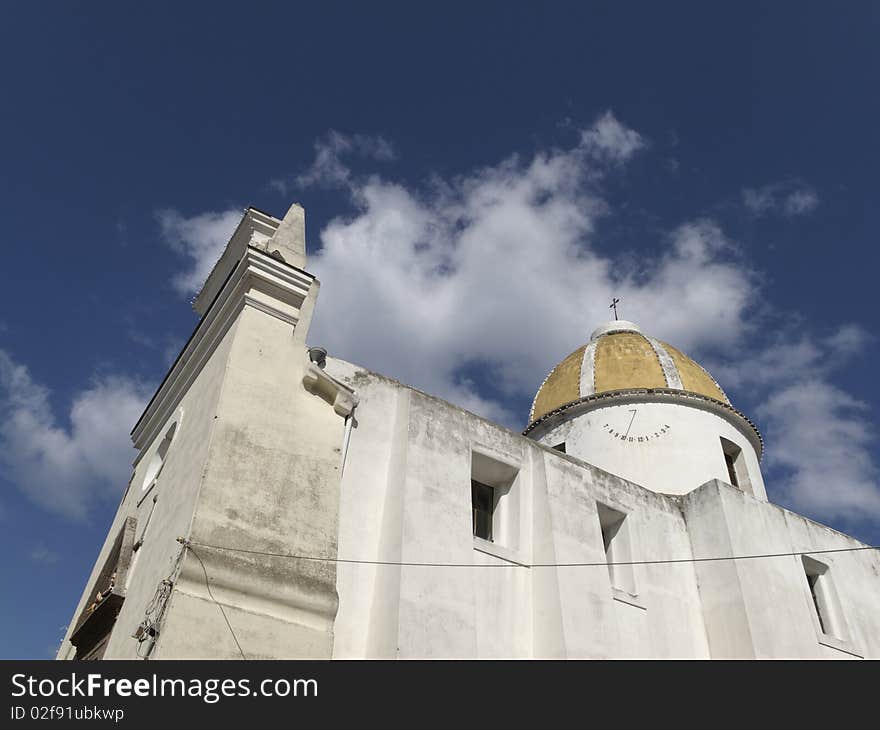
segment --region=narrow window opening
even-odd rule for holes
[[[493,517],[495,497],[493,488],[472,479],[473,535],[491,542],[493,538]]]
[[[745,492],[751,494],[752,490],[744,455],[741,448],[731,441],[722,437],[720,440],[726,467],[728,481],[732,486],[736,487]]]
[[[597,504],[601,532],[611,586],[635,597],[636,591],[632,561],[632,551],[626,514],[601,504]]]
[[[823,633],[828,633],[823,618],[819,600],[817,596],[817,585],[819,577],[818,575],[811,575],[807,572],[807,577],[816,614],[820,627]]]
[[[729,478],[731,485],[739,487],[739,485],[736,473],[734,461],[733,457],[729,453],[725,453],[724,455],[728,473]]]
[[[563,453],[566,453],[566,445],[565,441],[555,445],[552,448]]]
[[[802,562],[809,589],[815,616],[819,629],[822,634],[846,641],[848,637],[845,629],[840,607],[830,574],[830,570],[828,566],[807,556],[802,556]]]

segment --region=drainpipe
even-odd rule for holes
[[[352,427],[352,423],[354,419],[354,407],[351,412],[345,419],[345,427],[342,451],[340,471],[340,479],[342,479],[344,472],[347,454],[349,446]]]

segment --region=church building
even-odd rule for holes
[[[202,319],[131,432],[136,454],[130,480],[58,653],[58,659],[278,658],[880,658],[880,554],[856,539],[768,502],[761,470],[762,438],[754,423],[731,403],[721,384],[684,353],[631,322],[616,319],[597,327],[584,344],[557,364],[537,387],[527,428],[520,434],[402,383],[333,356],[308,338],[321,284],[307,269],[303,208],[295,203],[281,220],[249,207],[192,305]]]

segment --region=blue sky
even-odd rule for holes
[[[4,216],[4,264],[0,270],[0,543],[4,576],[0,613],[11,628],[0,640],[2,657],[47,657],[58,644],[130,474],[127,432],[197,321],[188,304],[202,272],[247,204],[280,216],[294,199],[306,206],[310,266],[324,282],[312,340],[340,356],[396,377],[521,429],[542,376],[605,319],[611,294],[621,297],[621,314],[701,359],[760,427],[767,443],[764,471],[771,499],[876,545],[880,540],[876,284],[880,142],[880,10],[875,3],[707,3],[407,4],[361,7],[354,4],[135,5],[96,3],[22,3],[5,9],[0,65],[5,102],[0,121],[0,195]]]

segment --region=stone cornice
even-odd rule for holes
[[[157,432],[177,407],[182,398],[241,310],[248,305],[294,326],[299,322],[300,309],[315,278],[310,274],[283,262],[249,245],[235,266],[142,414],[131,433],[135,447],[141,451],[154,439]]]
[[[192,302],[193,309],[200,314],[205,314],[228,274],[248,246],[271,239],[281,221],[252,207],[246,209],[242,218],[221,255],[215,263],[197,295]]]

